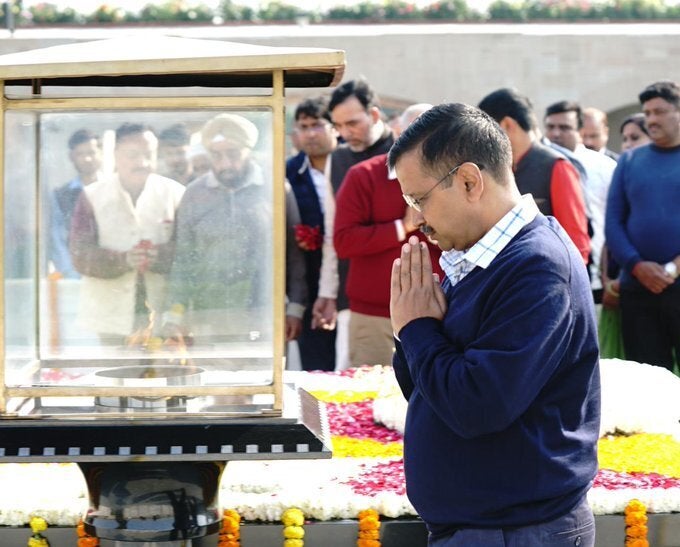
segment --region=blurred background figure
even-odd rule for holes
[[[620,288],[620,267],[613,258],[605,243],[603,249],[601,266],[603,291],[602,308],[598,329],[600,348],[600,354],[602,358],[616,358],[625,359],[625,353],[621,328],[621,318],[619,306]],[[651,142],[645,124],[645,117],[643,113],[636,113],[624,119],[620,127],[620,131],[622,142],[622,153],[633,149]]]
[[[313,316],[314,326],[329,327],[336,324],[336,371],[350,367],[349,352],[349,324],[350,312],[345,287],[349,265],[347,260],[338,260],[333,243],[335,208],[335,195],[339,190],[348,171],[355,164],[378,155],[387,153],[394,142],[394,136],[389,126],[384,121],[377,94],[363,77],[343,83],[333,91],[329,103],[329,109],[334,127],[343,141],[331,154],[329,173],[330,188],[325,195],[325,223],[319,295],[313,306]]]
[[[336,211],[334,227],[334,244],[338,257],[350,263],[345,287],[350,311],[349,328],[349,356],[351,366],[372,365],[391,365],[394,351],[394,335],[390,319],[390,279],[394,260],[399,257],[403,243],[413,234],[428,245],[433,270],[443,279],[443,272],[439,265],[440,249],[430,241],[420,229],[423,225],[421,216],[405,203],[395,171],[387,169],[387,154],[380,154],[350,167],[337,194]],[[402,131],[422,113],[429,109],[430,105],[421,104],[410,106],[399,125]]]
[[[602,110],[592,107],[588,107],[583,110],[583,124],[580,130],[581,137],[586,148],[602,153],[615,161],[618,160],[619,155],[607,147],[609,136],[609,130],[607,114]]]
[[[286,177],[292,188],[300,214],[300,221],[296,228],[296,241],[304,255],[306,270],[306,281],[310,302],[314,302],[318,295],[322,256],[322,246],[324,231],[324,202],[328,184],[325,174],[328,158],[337,145],[337,134],[333,128],[328,110],[328,101],[324,96],[304,100],[296,107],[294,116],[293,139],[300,152],[286,161]],[[305,312],[302,331],[297,340],[300,354],[301,366],[303,370],[334,370],[336,330],[319,326],[312,328],[312,311],[310,306]]]
[[[583,192],[588,217],[592,229],[589,268],[594,304],[601,304],[602,292],[600,266],[602,248],[604,244],[604,223],[608,192],[616,162],[605,155],[585,147],[580,132],[583,126],[583,116],[581,107],[577,102],[564,100],[547,107],[544,119],[547,138],[572,152],[585,169],[587,178],[583,181]]]
[[[194,179],[210,171],[211,167],[210,156],[200,140],[200,132],[191,136],[191,144],[188,152],[188,156],[191,166]]]
[[[540,142],[538,134],[536,117],[530,99],[513,88],[501,88],[487,95],[479,104],[479,108],[487,113],[497,122],[508,137],[511,145],[513,160],[513,171],[519,191],[523,194],[531,194],[539,209],[545,215],[552,215],[557,219],[577,248],[586,265],[590,254],[590,241],[586,211],[579,173],[567,158],[556,150]]]
[[[185,124],[181,123],[177,123],[163,130],[159,136],[158,159],[158,170],[161,175],[177,181],[185,185],[195,178],[192,164],[189,159],[190,139],[190,134]]]
[[[606,224],[607,245],[621,269],[618,294],[626,359],[662,366],[672,371],[680,353],[680,218],[678,211],[680,192],[680,87],[673,81],[658,81],[646,87],[638,96],[645,118],[645,125],[652,143],[634,148],[623,154],[615,171],[608,197]]]
[[[48,259],[51,263],[55,271],[65,278],[78,278],[79,274],[73,267],[69,251],[69,235],[73,211],[84,187],[95,181],[101,175],[100,170],[102,163],[101,145],[98,136],[86,129],[80,129],[72,134],[68,141],[69,157],[76,171],[76,175],[64,185],[55,189],[51,197],[49,212],[50,237],[49,242]]]
[[[625,118],[620,127],[621,141],[622,142],[621,147],[622,152],[651,142],[645,123],[645,118],[644,114],[640,112]]]
[[[272,218],[271,177],[255,159],[253,151],[258,142],[259,132],[255,124],[244,116],[224,113],[214,117],[205,124],[201,132],[203,145],[209,154],[212,168],[189,185],[178,210],[176,256],[172,267],[170,291],[164,321],[164,333],[171,338],[192,334],[198,345],[271,339],[273,319],[270,312],[272,308],[271,261]],[[291,229],[288,225],[286,256],[286,289],[288,297],[286,312],[286,336],[289,341],[300,333],[306,297],[304,262]],[[287,219],[294,222],[298,213],[292,193],[287,192]]]
[[[155,173],[158,141],[149,126],[135,123],[125,123],[116,130],[114,154],[116,173],[84,187],[73,214],[70,236],[71,258],[76,269],[83,276],[79,304],[79,323],[84,328],[98,333],[103,344],[120,345],[126,343],[126,338],[149,325],[153,314],[162,310],[166,293],[166,275],[170,270],[174,249],[173,241],[175,214],[185,189],[180,183]]]

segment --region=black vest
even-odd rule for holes
[[[517,165],[514,174],[518,188],[521,194],[531,193],[540,211],[545,215],[552,215],[551,192],[551,180],[553,167],[556,161],[566,158],[556,151],[542,144],[535,142]]]

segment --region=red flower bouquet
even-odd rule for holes
[[[296,240],[300,248],[306,251],[313,251],[321,248],[323,237],[321,231],[321,227],[317,225],[313,227],[305,224],[298,224],[294,226]]]

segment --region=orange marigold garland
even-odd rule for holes
[[[303,527],[304,521],[304,514],[299,508],[289,508],[281,515],[281,521],[284,527],[283,532],[284,539],[283,546],[286,547],[304,547],[304,538],[305,532]]]
[[[241,516],[237,511],[230,509],[224,510],[223,517],[222,526],[219,533],[219,538],[218,547],[240,547],[240,528]]]
[[[49,527],[47,522],[43,517],[35,516],[30,519],[29,524],[32,531],[32,535],[27,542],[27,547],[49,547],[49,541],[41,534]]]
[[[78,524],[76,528],[76,532],[78,537],[77,547],[99,547],[99,541],[97,537],[89,535],[85,530],[83,521],[81,520]]]
[[[648,530],[647,523],[648,519],[646,506],[639,500],[633,499],[628,504],[625,509],[626,536],[625,543],[625,547],[649,547],[649,543],[647,539],[647,534]]]
[[[379,515],[377,511],[373,509],[368,509],[360,512],[359,514],[357,547],[381,547],[380,536],[380,528],[381,524],[379,519]]]

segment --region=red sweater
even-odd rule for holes
[[[334,225],[334,244],[338,257],[349,259],[349,271],[345,287],[351,311],[369,315],[389,317],[390,281],[393,261],[400,256],[403,240],[399,241],[395,220],[404,218],[406,209],[398,179],[388,180],[386,155],[382,154],[354,165],[347,173],[336,196],[336,211]],[[438,262],[441,252],[439,248],[428,243],[434,271],[443,279],[443,273]],[[407,235],[416,234],[422,241],[427,241],[424,235],[416,231]]]

